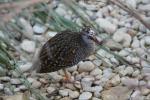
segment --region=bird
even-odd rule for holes
[[[96,33],[91,27],[87,26],[86,26],[81,29],[81,30],[77,32],[69,30],[66,30],[61,32],[57,34],[46,42],[42,47],[39,53],[38,59],[39,58],[38,62],[40,63],[40,67],[37,72],[42,73],[48,73],[57,71],[61,69],[62,69],[66,72],[64,73],[67,74],[66,69],[67,68],[71,67],[77,64],[81,61],[84,60],[92,54],[94,53],[95,49],[95,43],[101,44],[100,40],[99,42],[96,36]],[[67,75],[66,76],[68,79]]]

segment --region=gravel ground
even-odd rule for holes
[[[146,100],[150,100],[150,64],[143,59],[150,60],[150,30],[146,29],[139,21],[132,17],[127,13],[116,6],[111,4],[107,5],[101,2],[95,0],[91,0],[86,2],[82,1],[77,2],[83,7],[84,7],[91,18],[94,21],[102,28],[102,33],[98,36],[103,37],[111,34],[114,41],[108,39],[105,44],[107,46],[114,52],[118,54],[123,57],[132,64],[137,66],[126,65],[122,65],[114,55],[110,54],[100,48],[96,53],[102,57],[102,59],[98,59],[95,55],[91,55],[89,58],[91,61],[80,62],[79,64],[74,66],[75,67],[68,68],[68,72],[71,77],[71,79],[75,81],[74,83],[68,83],[64,84],[60,82],[64,75],[64,73],[62,70],[55,72],[49,73],[46,75],[40,75],[32,76],[26,73],[27,79],[32,85],[33,88],[39,89],[42,95],[46,95],[51,100],[130,100]],[[23,18],[20,18],[21,22],[27,27],[25,27],[30,33],[25,35],[30,38],[34,38],[35,41],[27,39],[25,39],[18,45],[14,45],[23,53],[20,55],[19,62],[24,62],[20,64],[20,68],[22,72],[26,72],[30,69],[32,65],[33,53],[37,51],[40,46],[35,42],[37,41],[43,43],[48,39],[58,33],[46,29],[48,28],[37,23],[33,26],[29,25],[31,24]],[[11,72],[15,75],[0,77],[0,90],[3,94],[7,95],[11,95],[14,93],[8,88],[9,84],[13,87],[15,94],[21,91],[23,92],[28,89],[23,85],[15,72]],[[126,0],[125,2],[129,5],[138,10],[143,16],[146,20],[150,22],[150,0]],[[68,19],[73,20],[80,24],[80,19],[76,17],[68,10],[66,10],[66,7],[62,4],[54,1],[53,3],[57,5],[55,10],[61,15]],[[34,96],[30,96],[30,100],[36,100]],[[23,56],[25,54],[26,58]],[[139,56],[135,56],[135,54]]]

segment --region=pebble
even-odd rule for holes
[[[115,24],[113,24],[107,20],[103,18],[98,18],[97,17],[96,22],[99,26],[99,27],[103,29],[108,33],[114,33],[116,31],[117,27]]]
[[[36,88],[40,88],[42,84],[38,81],[34,80],[32,84],[32,87]]]
[[[53,31],[52,31],[48,31],[47,33],[49,37],[53,37],[58,33]]]
[[[126,85],[127,87],[132,88],[137,87],[139,83],[139,80],[135,78],[122,77],[121,80],[122,84]]]
[[[63,16],[67,15],[67,14],[66,10],[59,6],[58,6],[55,11],[60,15]]]
[[[4,76],[5,77],[0,77],[0,80],[6,82],[10,81],[10,77]]]
[[[101,75],[102,74],[102,70],[98,68],[96,68],[90,72],[90,75],[95,76],[100,74]]]
[[[112,38],[113,38],[114,41],[118,42],[122,42],[122,45],[125,47],[129,47],[132,39],[130,35],[125,32],[124,29],[118,29],[114,34]]]
[[[4,89],[4,93],[7,95],[13,95],[12,91],[8,88],[6,86]]]
[[[92,98],[92,93],[88,92],[82,92],[79,97],[79,100],[88,100]]]
[[[92,97],[92,100],[103,100],[95,97]]]
[[[29,62],[27,63],[19,66],[19,67],[22,72],[25,72],[31,69],[32,65],[33,64]]]
[[[50,95],[51,94],[56,90],[54,87],[47,87],[47,91]]]
[[[149,7],[150,9],[150,4],[146,4],[144,5],[139,5],[138,9],[139,8],[141,10],[146,11],[150,11]]]
[[[119,75],[115,75],[110,81],[113,86],[115,86],[119,84],[121,80]]]
[[[37,34],[39,34],[39,35],[43,33],[47,30],[47,27],[43,25],[37,24],[36,23],[33,27],[33,31]]]
[[[69,93],[69,97],[73,99],[80,97],[79,96],[79,92],[77,91],[70,91]]]
[[[24,18],[20,18],[19,20],[21,24],[24,31],[23,33],[24,35],[25,36],[30,39],[33,37],[33,29],[29,21],[25,20]]]
[[[138,0],[126,0],[127,5],[128,5],[135,9],[136,7],[136,1]]]
[[[16,78],[17,79],[10,79],[10,83],[14,85],[22,84],[21,83],[21,81],[20,80]]]
[[[77,65],[74,66],[66,69],[70,72],[73,72],[77,70]]]
[[[68,89],[63,89],[65,90],[59,90],[59,94],[64,97],[69,95],[69,93]],[[71,90],[70,89],[70,91],[71,91]]]
[[[80,62],[79,65],[78,71],[81,72],[85,72],[92,71],[95,67],[93,63],[89,61],[84,61],[86,62]]]
[[[102,63],[102,61],[97,59],[92,62],[97,66],[100,66]]]
[[[33,41],[29,41],[31,40],[24,39],[22,43],[21,44],[21,48],[25,51],[29,53],[33,53],[35,50],[35,42]]]
[[[132,41],[131,47],[135,48],[139,48],[140,46],[140,42],[137,38],[136,36],[134,39],[133,37],[133,43]]]
[[[4,89],[4,84],[0,84],[0,91]]]
[[[59,81],[63,79],[63,78],[60,74],[59,76],[57,72],[51,72],[53,73],[48,73],[51,78],[56,81]]]
[[[131,75],[134,71],[133,67],[127,66],[129,67],[125,68],[124,72],[126,76],[127,75]]]

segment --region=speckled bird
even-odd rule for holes
[[[77,32],[69,31],[70,30],[64,31],[63,31],[57,34],[46,42],[43,46],[40,52],[39,56],[40,68],[39,72],[42,73],[52,72],[67,68],[77,64],[81,61],[84,60],[94,52],[95,48],[95,42],[97,43],[101,43],[97,40],[95,32],[89,27],[84,27],[81,31]]]

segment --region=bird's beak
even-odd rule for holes
[[[99,39],[101,38],[99,38],[95,36],[96,37],[92,37],[92,40],[99,45],[101,45],[103,41],[101,40]]]

